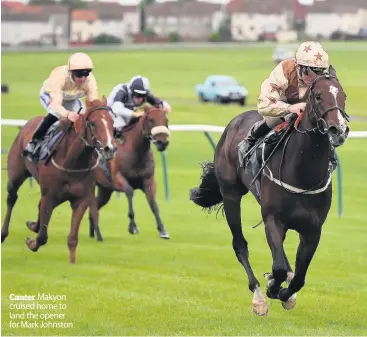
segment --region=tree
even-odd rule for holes
[[[69,42],[71,38],[71,34],[72,14],[73,9],[84,8],[88,5],[85,4],[87,3],[80,0],[61,0],[60,3],[62,5],[66,6],[68,9],[68,33],[67,35],[68,37]]]
[[[230,41],[232,37],[231,34],[231,18],[230,16],[226,16],[221,23],[218,32],[220,42],[221,41]]]
[[[141,0],[140,5],[140,32],[143,33],[144,33],[146,25],[145,7],[148,5],[154,4],[155,2],[155,0]]]
[[[56,1],[54,0],[30,0],[29,3],[29,5],[47,5],[56,4]]]

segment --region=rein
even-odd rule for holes
[[[108,108],[104,106],[100,106],[94,108],[89,112],[85,122],[84,131],[84,136],[79,134],[79,132],[75,123],[73,123],[73,127],[76,133],[79,137],[83,143],[85,147],[89,147],[93,149],[97,152],[97,159],[94,165],[84,169],[69,169],[57,164],[53,157],[51,161],[55,167],[64,172],[74,173],[87,172],[91,171],[97,168],[100,162],[100,155],[97,149],[101,144],[97,139],[94,134],[92,128],[92,123],[88,119],[92,114],[94,112],[100,110],[108,110]],[[93,143],[95,144],[90,144],[87,140],[87,132],[89,128]],[[65,133],[65,135],[72,126],[70,125]]]
[[[324,118],[329,112],[334,110],[338,110],[347,121],[349,121],[349,115],[341,108],[335,105],[327,109],[322,113],[319,110],[315,104],[316,99],[315,95],[313,91],[315,85],[318,80],[323,78],[332,79],[337,77],[328,74],[324,74],[319,76],[312,81],[309,90],[309,97],[311,101],[311,106],[310,108],[312,113],[316,120],[317,125],[315,128],[302,130],[299,129],[297,124],[294,125],[296,131],[303,134],[318,132],[322,134],[327,134],[327,124]]]
[[[329,111],[338,110],[347,121],[349,121],[349,116],[343,109],[337,106],[333,106],[327,109],[322,114],[315,104],[316,98],[313,89],[317,80],[324,78],[330,79],[337,77],[326,74],[317,77],[312,82],[309,91],[309,100],[311,100],[311,104],[310,111],[316,119],[317,126],[311,129],[300,130],[298,126],[299,126],[303,114],[301,114],[293,124],[294,128],[285,141],[283,148],[281,160],[278,172],[279,179],[274,178],[272,172],[267,166],[268,161],[278,146],[276,146],[267,159],[265,161],[265,144],[263,145],[262,154],[262,159],[263,165],[251,184],[255,181],[257,177],[261,172],[271,181],[282,187],[287,191],[294,194],[317,194],[326,190],[331,182],[333,167],[330,162],[326,173],[322,180],[309,189],[304,190],[285,183],[281,180],[281,170],[283,163],[287,146],[292,135],[296,132],[302,134],[318,133],[324,135],[328,133],[325,117]],[[280,144],[287,133],[288,129],[283,136],[277,145],[279,144]],[[332,146],[329,138],[329,145]],[[268,172],[264,169],[266,168]]]
[[[170,132],[168,128],[168,125],[162,125],[153,127],[149,133],[147,132],[146,131],[146,123],[148,120],[147,118],[149,114],[149,112],[156,110],[161,110],[157,108],[152,108],[147,111],[145,119],[143,122],[142,131],[141,131],[144,137],[148,139],[152,144],[156,143],[156,141],[154,138],[155,135],[160,134],[164,134],[168,136],[170,136]]]

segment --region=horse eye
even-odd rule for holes
[[[91,127],[95,128],[94,127],[96,126],[95,122],[90,122]]]
[[[315,94],[316,101],[317,100],[321,100],[321,94]]]

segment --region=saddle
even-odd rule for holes
[[[66,132],[66,130],[62,130],[60,126],[60,122],[58,120],[50,127],[43,139],[37,142],[33,157],[33,162],[37,163],[48,158],[53,152],[56,148],[58,142]]]

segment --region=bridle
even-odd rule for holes
[[[294,194],[314,194],[319,193],[325,190],[328,186],[331,180],[333,170],[330,163],[326,173],[322,180],[317,183],[312,187],[306,190],[298,191],[293,190],[287,187],[282,181],[281,174],[281,170],[283,163],[288,142],[295,131],[302,134],[317,133],[324,135],[328,133],[328,129],[327,124],[324,118],[327,114],[329,112],[333,110],[338,110],[346,121],[349,121],[349,115],[341,108],[337,106],[331,106],[321,113],[319,109],[316,104],[316,99],[314,91],[315,84],[319,79],[326,78],[330,80],[337,77],[328,74],[324,74],[319,76],[313,80],[308,91],[308,102],[311,101],[311,105],[310,107],[312,115],[314,116],[316,120],[317,126],[311,129],[300,130],[298,127],[298,120],[294,124],[294,129],[287,137],[285,141],[282,153],[281,161],[279,167],[278,173],[279,179],[279,185],[283,187],[287,191]],[[330,137],[328,137],[329,143],[333,149],[333,146],[330,141]]]
[[[153,107],[146,112],[145,118],[143,122],[142,131],[143,136],[148,139],[152,144],[156,143],[156,139],[155,141],[154,136],[152,133],[153,129],[148,132],[147,129],[150,129],[147,127],[148,117],[150,112],[157,110],[161,111],[159,108]],[[168,128],[168,121],[167,121],[165,126],[159,126],[154,128],[160,128],[161,127],[169,129]]]
[[[93,122],[89,122],[89,118],[95,111],[106,110],[108,113],[108,107],[106,106],[98,106],[96,107],[95,107],[91,110],[86,118],[84,130],[84,134],[83,135],[79,133],[77,129],[75,124],[74,123],[74,128],[76,132],[79,136],[82,141],[85,145],[87,147],[89,147],[96,150],[97,151],[101,151],[101,142],[98,140],[93,132],[92,125]],[[89,129],[91,136],[93,144],[90,144],[87,139],[87,133]]]
[[[311,83],[310,87],[308,91],[308,97],[307,102],[311,101],[311,105],[309,109],[310,109],[312,114],[315,118],[317,125],[315,128],[302,130],[299,129],[297,123],[294,125],[297,132],[305,134],[306,133],[317,132],[325,135],[328,131],[327,124],[324,118],[330,111],[334,110],[338,110],[341,114],[345,120],[349,122],[349,115],[341,108],[336,105],[330,107],[321,113],[319,109],[316,104],[316,99],[314,91],[314,88],[317,81],[323,78],[330,79],[336,79],[336,76],[331,75],[327,74],[323,74],[315,78]]]
[[[55,159],[52,156],[51,160],[54,166],[60,170],[65,172],[72,173],[83,173],[81,172],[87,173],[93,170],[98,166],[100,161],[102,148],[101,144],[98,140],[93,132],[92,126],[92,122],[89,121],[89,117],[91,116],[94,111],[104,110],[108,111],[108,107],[104,106],[97,106],[91,110],[86,118],[84,129],[84,135],[80,134],[77,128],[76,123],[74,123],[70,126],[68,130],[73,127],[76,133],[80,138],[86,147],[91,148],[97,152],[97,157],[96,161],[94,165],[84,169],[69,169],[62,166],[56,163]],[[93,143],[94,144],[90,144],[87,139],[87,133],[89,129]]]

